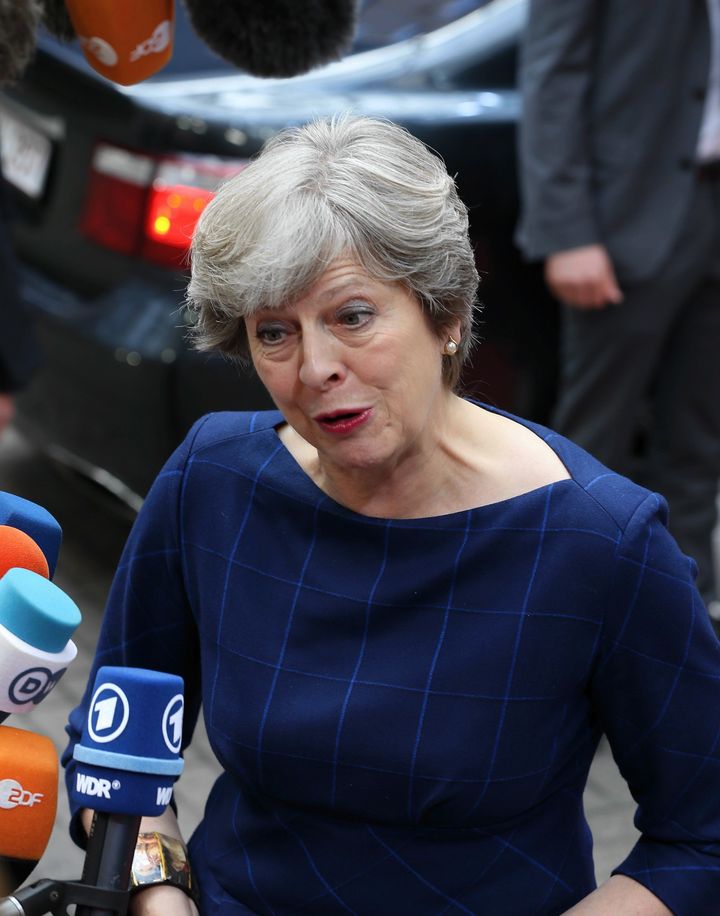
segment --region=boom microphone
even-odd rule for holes
[[[192,24],[199,37],[216,53],[234,66],[260,77],[289,77],[298,75],[342,57],[351,47],[356,25],[356,0],[184,0]]]
[[[93,68],[107,78],[124,85],[140,82],[159,70],[171,59],[173,44],[174,14],[173,0],[138,0],[120,3],[115,0],[65,0],[66,8],[85,57]]]
[[[44,736],[6,726],[0,726],[0,894],[8,894],[25,881],[43,854],[51,835],[56,813],[58,786],[58,759],[52,741]]]
[[[60,526],[54,517],[45,509],[27,499],[5,492],[0,491],[0,525],[9,526],[19,529],[35,541],[43,553],[47,561],[50,578],[53,575],[56,567],[62,539],[62,532]]]
[[[10,714],[27,712],[40,702],[55,686],[77,654],[76,646],[70,638],[81,620],[80,611],[72,600],[60,589],[47,579],[27,569],[12,568],[0,580],[0,722]]]
[[[35,50],[35,37],[43,10],[42,3],[37,0],[28,0],[20,3],[15,0],[0,0],[0,84],[11,83],[21,78]]]
[[[180,756],[184,703],[182,678],[150,670],[106,666],[98,670],[81,740],[74,748],[74,770],[71,775],[70,794],[75,804],[96,810],[89,838],[82,880],[84,884],[116,891],[128,892],[133,857],[142,816],[159,816],[171,800],[173,784],[182,771],[183,762]],[[107,916],[108,910],[79,906],[76,916]]]

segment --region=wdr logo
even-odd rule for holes
[[[78,793],[85,795],[102,798],[110,800],[110,792],[111,784],[109,780],[95,777],[87,774],[76,773],[76,789]]]
[[[122,733],[127,725],[129,718],[129,703],[126,695],[122,689],[111,682],[107,682],[97,689],[92,699],[89,710],[87,723],[89,736],[97,743],[106,743],[112,741]]]
[[[156,806],[166,806],[170,803],[172,795],[172,787],[158,787],[157,791],[156,802]]]

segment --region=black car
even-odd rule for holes
[[[78,47],[40,38],[35,61],[20,84],[0,94],[0,133],[4,174],[13,196],[13,233],[20,262],[24,296],[36,314],[45,353],[44,366],[18,401],[18,425],[56,457],[94,475],[136,504],[173,447],[200,413],[220,409],[245,409],[269,406],[259,381],[221,359],[197,355],[185,343],[182,308],[188,240],[197,216],[221,180],[241,168],[269,136],[286,125],[347,109],[397,120],[442,155],[469,207],[479,265],[486,277],[482,297],[487,308],[479,334],[485,339],[467,379],[472,392],[496,403],[537,414],[543,392],[522,390],[529,363],[524,342],[536,339],[544,311],[538,305],[542,294],[532,272],[522,267],[511,242],[517,209],[514,149],[519,104],[515,81],[517,43],[525,17],[525,0],[396,0],[364,3],[354,54],[302,77],[266,81],[240,73],[215,57],[193,33],[178,4],[174,55],[169,65],[150,80],[128,88],[110,83],[91,70]]]

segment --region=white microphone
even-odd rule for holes
[[[46,578],[28,569],[12,568],[0,580],[0,723],[12,713],[24,713],[34,708],[53,689],[77,654],[77,648],[70,638],[81,621],[80,611],[70,597]]]

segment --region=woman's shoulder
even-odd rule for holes
[[[533,433],[557,456],[575,485],[571,490],[575,501],[598,508],[620,532],[624,532],[638,512],[646,511],[652,514],[658,514],[662,523],[666,521],[666,505],[663,498],[609,468],[580,446],[548,427],[488,405],[481,406],[511,420]]]
[[[273,429],[284,419],[277,410],[250,412],[217,412],[204,415],[195,422],[169,458],[156,480],[156,484],[168,478],[178,480],[185,477],[190,467],[226,463],[237,467],[262,460],[262,454],[278,444]]]
[[[223,448],[226,444],[235,442],[246,437],[261,436],[283,422],[282,414],[275,410],[265,410],[261,411],[226,411],[209,413],[199,418],[190,429],[179,449],[185,452],[186,457],[195,456],[200,453]]]

